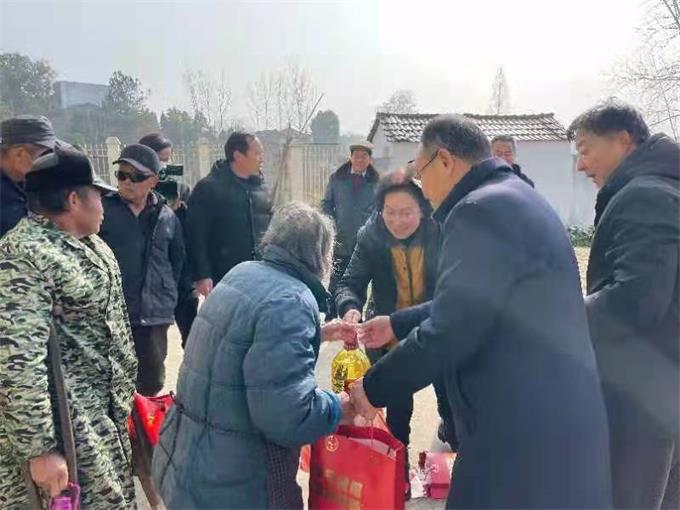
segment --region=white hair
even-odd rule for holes
[[[335,229],[331,219],[304,203],[300,202],[291,202],[276,210],[261,243],[263,249],[269,245],[277,246],[287,251],[322,281],[326,281],[331,274],[333,259],[333,248],[335,237]]]

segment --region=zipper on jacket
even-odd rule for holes
[[[142,288],[141,295],[144,296],[144,290],[147,285],[147,276],[152,249],[156,238],[157,230],[164,203],[159,203],[160,206],[153,220],[154,221],[151,236],[145,247],[145,255],[143,263],[142,280]],[[139,319],[141,324],[145,325],[146,321],[144,312],[144,300],[141,298],[140,309],[140,315]]]
[[[253,261],[257,259],[256,253],[257,249],[256,246],[257,244],[253,218],[254,214],[253,207],[252,198],[250,190],[245,189],[248,202],[249,214],[249,222],[251,234],[252,242],[251,255]]]
[[[409,288],[410,302],[410,306],[415,305],[415,298],[413,288],[413,279],[412,270],[409,257],[407,248],[402,248],[404,251],[405,258],[407,271]]]

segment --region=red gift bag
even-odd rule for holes
[[[389,509],[400,510],[404,509],[405,483],[404,479],[405,461],[404,446],[388,432],[378,428],[368,427],[340,426],[335,434],[320,439],[312,445],[310,467],[309,510],[380,510]]]
[[[301,448],[299,468],[305,473],[309,473],[310,462],[311,456],[311,445],[306,445]],[[378,412],[373,422],[373,426],[381,429],[385,431],[389,432],[382,410],[378,410]]]

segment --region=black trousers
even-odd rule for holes
[[[160,325],[158,326],[132,326],[132,332],[138,363],[138,369],[136,385],[137,391],[144,396],[155,396],[163,389],[165,381],[165,361],[167,354],[167,333],[169,325]]]
[[[414,406],[413,399],[413,394],[401,395],[397,398],[391,400],[389,405],[386,408],[386,419],[387,425],[392,435],[404,445],[405,449],[405,473],[406,481],[409,481],[409,462],[408,449],[410,442],[410,434],[411,430],[410,423],[413,413]],[[367,349],[367,354],[372,365],[389,351],[386,349]]]
[[[189,295],[179,298],[175,311],[175,317],[177,326],[180,332],[182,348],[185,348],[193,322],[197,314],[198,306],[198,298],[193,297],[190,293]]]
[[[655,438],[643,432],[621,434],[611,428],[610,434],[613,501],[615,509],[640,509],[651,510],[680,508],[680,481],[678,440]]]
[[[326,319],[328,320],[336,317],[338,313],[335,307],[335,291],[351,259],[351,256],[344,257],[342,256],[337,256],[334,258],[333,271],[329,283],[329,292],[332,297],[328,312],[326,315]]]

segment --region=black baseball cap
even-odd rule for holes
[[[103,192],[111,192],[117,189],[103,182],[95,173],[88,157],[84,154],[75,150],[57,147],[54,151],[35,160],[31,169],[26,175],[25,188],[26,192],[34,192],[59,189],[78,186],[92,186]]]
[[[5,145],[25,144],[28,143],[39,145],[51,149],[64,143],[57,139],[51,123],[47,118],[43,116],[21,115],[4,121],[0,125],[0,144]]]
[[[158,175],[160,171],[161,167],[160,161],[155,151],[146,145],[138,144],[130,144],[123,149],[119,158],[112,164],[118,164],[122,162],[128,163],[141,173],[148,175]]]

